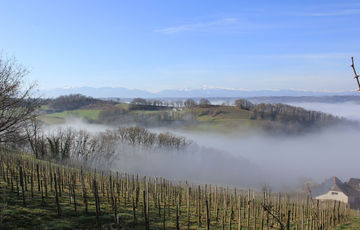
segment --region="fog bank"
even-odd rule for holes
[[[344,103],[289,103],[287,104],[299,107],[302,107],[306,109],[311,110],[319,111],[332,114],[341,117],[347,118],[347,119],[360,121],[360,104],[352,102],[348,102]]]
[[[246,137],[227,136],[203,134],[187,134],[188,138],[192,139],[200,145],[207,146],[223,150],[225,154],[229,154],[245,158],[260,168],[267,175],[266,179],[268,183],[275,186],[290,185],[294,185],[302,178],[312,178],[319,182],[331,176],[337,176],[346,181],[350,177],[359,177],[359,168],[360,156],[358,150],[358,139],[360,135],[360,131],[352,129],[345,129],[338,127],[328,129],[315,133],[299,136],[279,136],[275,137],[264,134],[253,134]]]
[[[150,176],[161,176],[168,179],[185,180],[198,183],[214,183],[225,185],[245,187],[249,186],[259,187],[266,183],[276,189],[280,189],[286,186],[295,187],[307,177],[319,182],[336,175],[345,182],[351,177],[360,177],[359,170],[360,155],[358,149],[360,130],[356,128],[342,127],[331,127],[305,134],[288,136],[280,135],[274,136],[262,132],[258,132],[236,134],[236,132],[230,134],[210,133],[168,129],[151,129],[151,131],[162,132],[170,131],[176,135],[183,136],[195,143],[185,150],[187,151],[172,151],[139,149],[122,147],[118,149],[118,158],[111,163],[112,169],[127,172]],[[360,121],[360,106],[355,104],[298,103],[294,105],[329,113]],[[69,126],[74,128],[97,132],[116,127],[109,127],[100,125],[88,124],[78,120],[72,120],[62,127]]]

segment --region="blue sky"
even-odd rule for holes
[[[155,91],[166,89],[200,88],[204,86],[212,87],[256,90],[260,89],[300,89],[320,91],[349,91],[356,88],[350,66],[350,57],[354,56],[360,72],[360,1],[335,1],[209,1],[191,0],[171,1],[166,0],[96,1],[64,0],[60,1],[10,0],[0,0],[0,48],[3,56],[15,56],[19,62],[31,69],[30,80],[37,81],[40,88],[48,88],[89,86],[98,87],[106,86],[134,88]]]

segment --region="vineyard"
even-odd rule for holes
[[[114,172],[64,166],[46,161],[37,160],[30,155],[1,150],[0,157],[1,227],[5,229],[21,228],[30,229],[150,229],[330,229],[337,225],[347,222],[352,211],[344,204],[339,202],[320,203],[303,194],[288,194],[272,193],[265,189],[258,191],[248,189],[244,190],[213,185],[196,185],[186,182],[174,182],[161,178],[142,177],[138,175],[130,175],[126,173]]]

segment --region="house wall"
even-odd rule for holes
[[[345,203],[349,203],[349,197],[342,192],[336,191],[330,191],[326,193],[318,196],[317,195],[316,199],[321,200],[335,200],[340,201]]]

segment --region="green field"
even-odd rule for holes
[[[39,119],[48,124],[58,124],[65,123],[67,119],[72,117],[79,118],[92,122],[114,125],[128,123],[149,126],[153,125],[160,126],[172,126],[173,124],[178,128],[194,131],[205,132],[236,133],[248,133],[252,131],[262,130],[295,133],[300,132],[308,127],[306,123],[296,122],[291,123],[279,121],[269,117],[254,117],[254,112],[233,106],[217,106],[217,105],[202,107],[201,106],[188,108],[176,109],[171,107],[167,108],[162,107],[157,110],[153,108],[149,109],[129,109],[129,104],[125,103],[119,103],[105,107],[96,107],[93,109],[85,109],[69,110],[61,112],[49,113],[43,114]],[[106,114],[100,112],[106,111]]]
[[[350,218],[348,222],[344,224],[342,224],[336,227],[335,229],[338,230],[360,230],[360,216],[358,215],[352,215],[354,216],[350,216]]]
[[[95,110],[76,110],[66,111],[54,113],[45,114],[40,116],[40,119],[46,123],[51,124],[53,124],[64,123],[66,119],[73,117],[80,118],[91,121],[95,121],[98,120],[101,110],[97,109],[93,109]]]
[[[198,107],[194,108],[173,111],[171,108],[167,110],[129,110],[129,104],[125,103],[119,103],[113,106],[116,108],[121,108],[127,111],[127,116],[132,116],[143,117],[143,119],[149,119],[153,117],[160,118],[167,114],[170,114],[180,121],[184,117],[188,114],[189,115],[193,116],[196,122],[190,122],[189,125],[185,125],[181,128],[191,131],[200,132],[211,132],[230,133],[234,132],[239,133],[247,133],[255,129],[261,128],[263,121],[250,119],[251,112],[231,106],[216,106],[205,108]],[[105,110],[97,109],[89,109],[87,110],[79,109],[75,110],[44,114],[40,116],[40,120],[48,124],[61,124],[66,122],[66,120],[72,117],[84,119],[85,120],[99,122],[99,114]]]
[[[127,110],[129,109],[129,104],[127,103],[119,103],[115,105],[115,107],[120,108]]]

